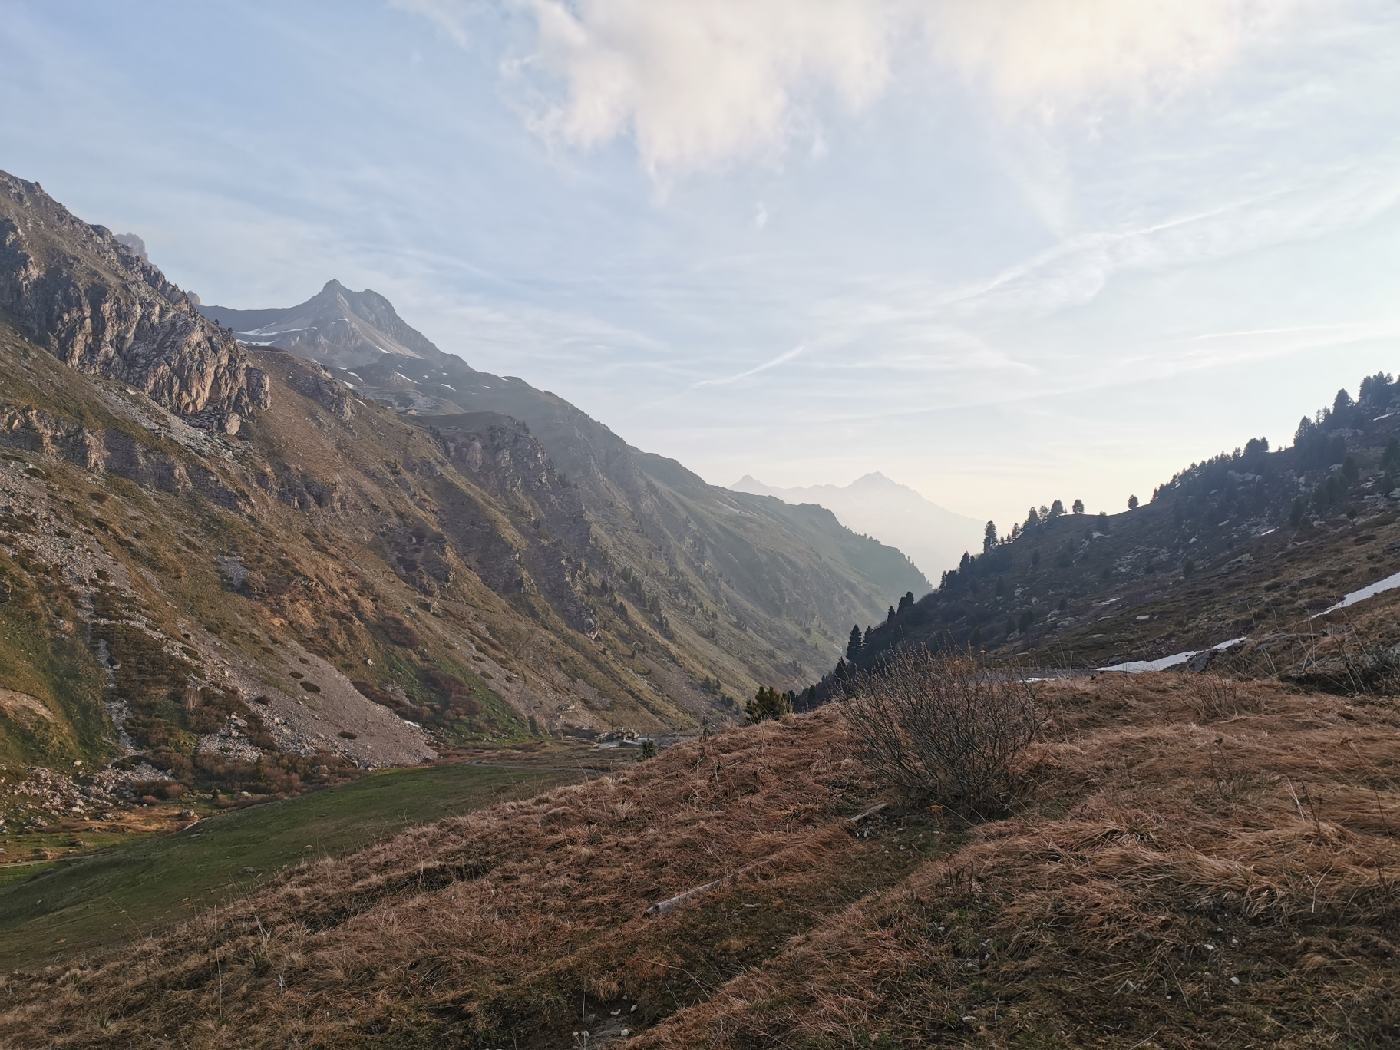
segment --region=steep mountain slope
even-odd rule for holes
[[[897,610],[894,616],[872,626],[854,665],[871,667],[891,646],[913,642],[941,646],[969,645],[1022,657],[1045,667],[1099,667],[1125,661],[1148,661],[1241,638],[1294,630],[1350,592],[1400,570],[1400,386],[1383,374],[1365,379],[1359,400],[1341,392],[1332,408],[1303,419],[1293,446],[1272,452],[1262,439],[1179,473],[1136,510],[1113,515],[1032,514],[1016,534],[946,574],[938,590]]]
[[[522,421],[578,492],[596,545],[614,583],[654,617],[657,627],[686,648],[702,652],[724,682],[740,679],[792,684],[803,667],[825,664],[851,619],[880,613],[897,594],[927,588],[924,576],[897,550],[852,534],[828,511],[812,506],[792,506],[711,486],[676,462],[638,450],[567,401],[515,378],[480,372],[439,349],[400,318],[386,299],[371,291],[353,292],[333,280],[307,302],[285,309],[237,310],[209,305],[200,309],[246,342],[273,346],[338,367],[335,374],[358,393],[400,409],[405,418],[438,434],[452,430],[456,419],[490,413]]]
[[[844,486],[828,484],[785,488],[767,485],[748,474],[729,487],[736,491],[774,497],[790,504],[816,504],[831,510],[847,528],[872,536],[905,552],[924,573],[935,579],[948,569],[956,567],[963,553],[981,545],[984,523],[938,506],[912,489],[874,471]]]
[[[108,957],[1,979],[0,1042],[17,1047],[583,1047],[679,1048],[834,1047],[1384,1047],[1400,1038],[1396,957],[1400,945],[1397,761],[1400,733],[1394,706],[1291,690],[1274,683],[1241,684],[1231,716],[1206,718],[1189,679],[1168,675],[1047,684],[1043,697],[1055,715],[1054,731],[1019,764],[1036,789],[1008,820],[966,825],[921,808],[850,822],[882,798],[856,757],[859,744],[835,707],[687,743],[621,774],[413,830],[360,853],[295,869],[247,898]],[[708,889],[657,915],[650,906],[698,886]]]
[[[761,681],[794,680],[827,662],[833,627],[907,585],[911,570],[899,553],[848,533],[829,514],[756,512],[737,497],[705,502],[681,468],[627,451],[667,481],[636,471],[636,537],[609,537],[589,508],[597,490],[562,476],[549,452],[520,420],[482,409],[417,421],[364,399],[320,365],[276,349],[242,346],[106,230],[77,221],[33,184],[3,176],[0,216],[0,766],[92,767],[115,759],[132,789],[170,798],[188,786],[277,793],[363,765],[414,763],[455,742],[620,728],[653,731],[721,717]]]
[[[113,379],[142,391],[159,404],[187,419],[235,434],[241,417],[267,402],[260,373],[249,367],[231,338],[201,321],[188,297],[142,257],[102,228],[86,225],[57,204],[37,185],[0,172],[0,312],[19,332],[77,370]]]

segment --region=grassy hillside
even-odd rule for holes
[[[289,865],[310,863],[341,854],[393,835],[403,827],[472,811],[511,798],[522,797],[586,775],[582,767],[570,759],[564,764],[537,761],[503,766],[454,763],[416,769],[380,771],[351,783],[301,796],[210,816],[179,832],[126,841],[100,852],[47,866],[41,873],[0,884],[0,969],[35,966],[121,943],[182,920],[228,897],[251,890]]]
[[[1384,1046],[1400,1038],[1400,889],[1400,720],[1391,701],[1313,694],[1272,682],[1240,682],[1223,709],[1208,680],[1170,674],[1048,683],[1052,728],[1020,766],[1034,788],[1008,819],[967,826],[939,813],[890,811],[854,826],[848,819],[878,801],[837,707],[690,743],[616,776],[415,829],[358,853],[297,868],[258,891],[153,940],[73,968],[7,978],[0,1042],[24,1046],[571,1046],[609,1042],[640,1048],[999,1046],[1011,1047]],[[663,915],[647,915],[649,905],[718,878],[721,882]]]

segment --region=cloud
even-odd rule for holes
[[[722,169],[741,161],[780,159],[793,140],[805,140],[813,157],[828,149],[822,124],[828,109],[858,113],[880,98],[895,78],[935,70],[925,87],[947,89],[950,74],[1007,116],[1049,122],[1121,101],[1140,106],[1177,93],[1228,68],[1247,47],[1268,39],[1308,0],[1001,0],[587,0],[516,0],[534,37],[532,54],[508,65],[525,79],[536,101],[530,124],[548,140],[585,150],[628,139],[654,179]],[[393,0],[397,5],[424,15],[461,40],[465,35],[462,0]]]
[[[807,348],[803,345],[799,345],[765,362],[738,373],[723,377],[702,380],[693,384],[692,389],[715,386],[729,385],[770,370],[795,359],[804,353]]]
[[[423,17],[435,24],[439,30],[460,47],[466,47],[470,40],[467,25],[468,5],[460,0],[388,0],[390,7]]]
[[[1361,331],[1368,327],[1361,322],[1338,322],[1327,324],[1295,325],[1291,326],[1233,330],[1201,334],[1191,337],[1191,342],[1204,342],[1258,338],[1307,333],[1335,333],[1339,334]]]
[[[828,0],[816,6],[805,0],[707,0],[703,4],[684,0],[533,0],[527,5],[536,25],[536,54],[521,66],[555,87],[533,122],[542,135],[585,150],[628,135],[651,174],[721,168],[736,160],[772,155],[806,127],[810,137],[817,102],[832,99],[848,110],[862,109],[882,92],[888,79],[891,23],[886,5],[865,0]]]
[[[1173,95],[1227,68],[1247,46],[1260,42],[1284,25],[1303,4],[1296,0],[1107,0],[979,0],[975,3],[943,2],[928,9],[924,23],[936,55],[958,71],[966,81],[986,91],[1005,109],[1051,121],[1076,107],[1121,99],[1140,105]]]
[[[1072,235],[985,278],[934,288],[889,275],[870,283],[877,291],[863,290],[855,301],[836,296],[827,306],[827,321],[834,329],[847,317],[860,329],[903,326],[915,331],[931,325],[969,325],[990,320],[1037,319],[1092,302],[1119,276],[1187,268],[1266,249],[1327,237],[1343,231],[1361,229],[1400,205],[1400,151],[1372,156],[1368,165],[1319,165],[1315,170],[1295,172],[1292,185],[1143,223],[1100,229]]]

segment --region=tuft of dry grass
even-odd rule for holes
[[[1219,674],[1201,674],[1191,678],[1190,691],[1198,719],[1203,722],[1212,722],[1258,711],[1258,698],[1255,693],[1244,688],[1239,680]]]
[[[911,817],[847,823],[876,800],[840,714],[830,709],[692,742],[617,776],[420,828],[347,858],[310,866],[174,932],[79,966],[4,978],[0,1044],[17,1047],[570,1046],[573,1031],[639,1050],[706,1047],[1361,1047],[1395,1045],[1400,1033],[1400,713],[1392,706],[1241,680],[1234,712],[1204,727],[1189,678],[1164,675],[1047,683],[1054,730],[1017,760],[1036,790],[1007,820],[960,830]],[[717,879],[718,885],[659,918],[644,915],[648,905]]]

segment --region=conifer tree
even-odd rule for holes
[[[1400,472],[1400,440],[1392,436],[1387,444],[1383,453],[1381,463],[1382,468],[1388,473]]]
[[[1359,480],[1360,472],[1359,463],[1353,455],[1348,454],[1343,461],[1342,470],[1342,476],[1348,486],[1355,486]]]
[[[1383,371],[1363,379],[1360,386],[1358,399],[1360,403],[1369,407],[1381,407],[1388,403],[1391,392],[1390,388],[1394,379]]]
[[[846,656],[847,660],[854,662],[861,652],[863,645],[863,637],[859,625],[854,625],[850,634],[846,651]]]
[[[756,724],[766,720],[780,718],[792,710],[791,694],[786,695],[771,687],[761,686],[752,700],[745,705],[746,717],[749,723]]]

